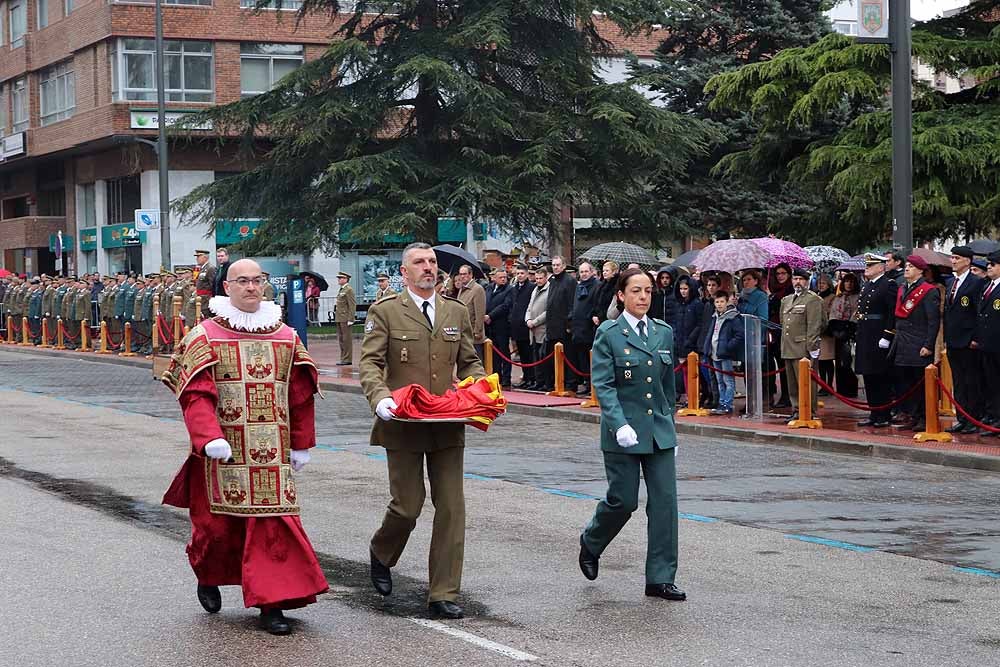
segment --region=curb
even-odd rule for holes
[[[969,453],[847,440],[754,429],[744,429],[678,421],[676,425],[677,434],[711,438],[724,438],[748,443],[773,445],[826,453],[844,454],[912,463],[936,465],[1000,473],[1000,457]],[[0,345],[0,351],[4,351],[66,359],[73,358],[92,363],[102,363],[152,369],[152,362],[142,357],[123,358],[117,356],[23,347],[11,345]],[[593,424],[600,424],[600,414],[556,407],[528,406],[509,404],[508,413]],[[362,395],[363,391],[359,385],[324,382],[321,374],[319,386],[325,392],[335,392]]]

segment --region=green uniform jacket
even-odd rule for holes
[[[76,297],[75,320],[87,320],[89,324],[94,324],[89,321],[93,319],[92,296],[89,288],[78,289]]]
[[[781,355],[783,359],[800,359],[809,356],[809,351],[820,350],[821,336],[826,324],[822,298],[806,289],[799,295],[791,294],[783,298],[780,305],[782,330]]]
[[[471,376],[478,379],[486,375],[484,369],[475,352],[471,323],[467,308],[457,300],[439,295],[435,297],[435,323],[433,329],[407,293],[387,297],[372,305],[368,310],[359,368],[361,384],[373,411],[381,399],[391,396],[392,391],[411,384],[419,384],[438,396],[451,389],[456,367],[459,380]],[[464,445],[464,424],[436,423],[422,424],[393,421],[386,422],[376,417],[370,443],[390,449],[405,449],[413,451],[429,451]]]
[[[64,321],[68,321],[76,319],[75,316],[76,288],[68,288],[63,297],[60,315]]]
[[[42,315],[48,317],[52,315],[56,288],[50,285],[49,287],[45,288],[42,300]]]
[[[604,321],[598,329],[593,347],[592,378],[601,410],[601,450],[608,452],[630,454],[652,454],[656,449],[669,449],[677,445],[674,415],[676,397],[673,351],[673,330],[663,320],[648,318],[648,340],[644,343],[622,314],[617,320]],[[616,432],[626,424],[630,425],[638,435],[639,444],[628,449],[617,445]]]
[[[348,282],[339,289],[336,301],[335,312],[335,320],[337,323],[354,321],[356,317],[356,298],[354,290]]]
[[[58,288],[55,293],[53,299],[53,306],[51,312],[51,316],[56,317],[62,317],[63,311],[63,305],[66,293],[70,289],[64,285]]]
[[[36,289],[31,291],[29,299],[28,317],[34,319],[41,318],[43,315],[42,306],[43,296],[43,291],[39,289]]]

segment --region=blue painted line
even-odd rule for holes
[[[956,566],[953,568],[957,571],[969,574],[973,574],[993,578],[1000,579],[1000,572],[980,568],[970,567],[962,567]]]
[[[329,445],[321,444],[315,444],[315,448],[324,450],[329,451],[347,451],[343,448]]]
[[[600,500],[600,498],[593,496],[565,490],[552,488],[540,487],[541,491],[554,495],[579,499],[596,500]]]
[[[386,461],[387,459],[386,455],[382,454],[375,454],[369,453],[365,455],[373,460]]]
[[[705,523],[719,522],[719,520],[715,518],[692,514],[683,513],[679,513],[678,516],[682,519]]]
[[[485,476],[472,473],[465,473],[463,478],[484,481],[494,481],[495,478]]]
[[[876,551],[876,549],[839,541],[811,536],[790,534],[785,534],[786,538],[838,548],[861,553]]]

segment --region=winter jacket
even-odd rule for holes
[[[744,326],[743,319],[734,307],[730,307],[722,314],[714,313],[707,326],[707,334],[704,347],[702,349],[702,358],[711,360],[720,359],[726,359],[735,361],[743,359],[744,347]],[[717,342],[713,350],[714,329],[717,320],[721,320],[722,324]]]

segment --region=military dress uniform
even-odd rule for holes
[[[890,340],[895,327],[894,315],[897,286],[892,279],[883,273],[875,279],[866,281],[860,292],[856,316],[857,322],[855,360],[855,371],[863,377],[868,407],[879,407],[889,404],[895,395],[893,383],[892,367],[887,348],[880,348],[879,341],[883,339]],[[892,412],[888,409],[870,410],[868,418],[858,423],[863,426],[889,426]],[[869,263],[881,262],[882,258],[871,257]]]
[[[40,284],[35,282],[29,294],[28,307],[29,329],[30,337],[33,343],[37,346],[41,341],[41,320],[43,315],[42,304],[44,294]]]
[[[339,344],[341,352],[341,358],[337,365],[353,365],[353,338],[351,332],[351,327],[356,315],[356,298],[355,293],[349,282],[351,275],[342,272],[338,274],[338,278],[345,277],[349,281],[340,286],[336,299],[335,316]]]
[[[77,287],[76,297],[75,316],[78,323],[77,328],[81,333],[80,344],[83,345],[82,334],[84,327],[89,327],[92,316],[92,296],[89,286]],[[89,328],[87,333],[90,334]]]
[[[992,380],[1000,376],[1000,278],[994,279],[987,277],[978,308],[977,328],[973,339],[982,356],[983,376]],[[984,392],[983,422],[994,427],[1000,427],[1000,392],[985,385],[979,389]],[[992,253],[987,260],[994,265],[1000,264],[1000,253]],[[988,432],[985,437],[996,437],[996,433]]]
[[[895,333],[890,353],[895,366],[897,383],[896,392],[900,396],[923,378],[925,367],[934,362],[933,352],[938,334],[941,320],[940,293],[937,287],[927,284],[923,277],[910,284],[899,285],[895,315]],[[926,405],[923,391],[917,391],[901,405],[901,411],[910,416],[898,425],[905,429],[923,430]],[[924,347],[932,353],[927,356],[921,356],[920,351]]]
[[[463,483],[464,424],[386,421],[376,418],[371,434],[370,444],[386,448],[391,500],[381,526],[371,540],[371,553],[378,562],[390,568],[396,564],[416,523],[425,499],[424,472],[425,458],[435,512],[429,558],[429,603],[455,600],[460,588],[464,553],[465,511]],[[481,378],[486,374],[474,350],[472,327],[468,311],[462,303],[440,294],[433,296],[433,311],[426,317],[409,292],[385,297],[368,309],[359,367],[361,385],[373,410],[396,389],[417,383],[438,396],[452,388],[452,376]]]
[[[632,324],[624,313],[615,320],[606,320],[598,328],[593,346],[592,381],[601,408],[600,441],[609,488],[581,536],[581,567],[586,554],[592,555],[595,567],[591,578],[596,578],[596,561],[637,509],[640,472],[645,480],[647,492],[648,537],[645,573],[648,595],[658,595],[653,587],[674,584],[678,560],[678,524],[675,461],[676,435],[673,410],[676,399],[672,329],[662,320],[646,317]],[[626,425],[634,429],[639,443],[627,448],[619,445],[617,434]]]
[[[55,333],[56,320],[53,316],[53,312],[55,296],[57,290],[57,286],[54,282],[50,282],[45,288],[43,293],[42,308],[42,317],[46,320],[48,333],[50,337]],[[49,341],[42,341],[43,344],[47,344]]]
[[[954,393],[956,400],[975,418],[980,420],[983,415],[984,392],[979,388],[988,385],[987,377],[982,372],[981,352],[971,346],[978,322],[979,308],[986,285],[986,281],[974,275],[969,268],[960,276],[953,276],[946,285],[944,301],[944,317],[943,335],[954,382]],[[960,412],[955,423],[948,431],[974,433],[979,429],[968,422]],[[973,259],[972,249],[967,246],[952,247],[952,254]]]
[[[805,288],[800,294],[793,293],[783,298],[780,305],[782,331],[781,352],[789,382],[789,391],[794,409],[797,413],[799,409],[798,389],[799,360],[803,358],[813,359],[812,353],[819,351],[821,334],[826,325],[822,298]],[[817,388],[815,381],[811,380],[811,409],[814,416],[818,407]]]
[[[216,267],[207,262],[197,267],[197,276],[195,279],[195,289],[201,304],[200,312],[203,319],[211,316],[208,306],[209,301],[215,294],[216,272]],[[207,250],[195,250],[195,257],[209,254]],[[195,326],[194,318],[187,325],[191,327]]]

